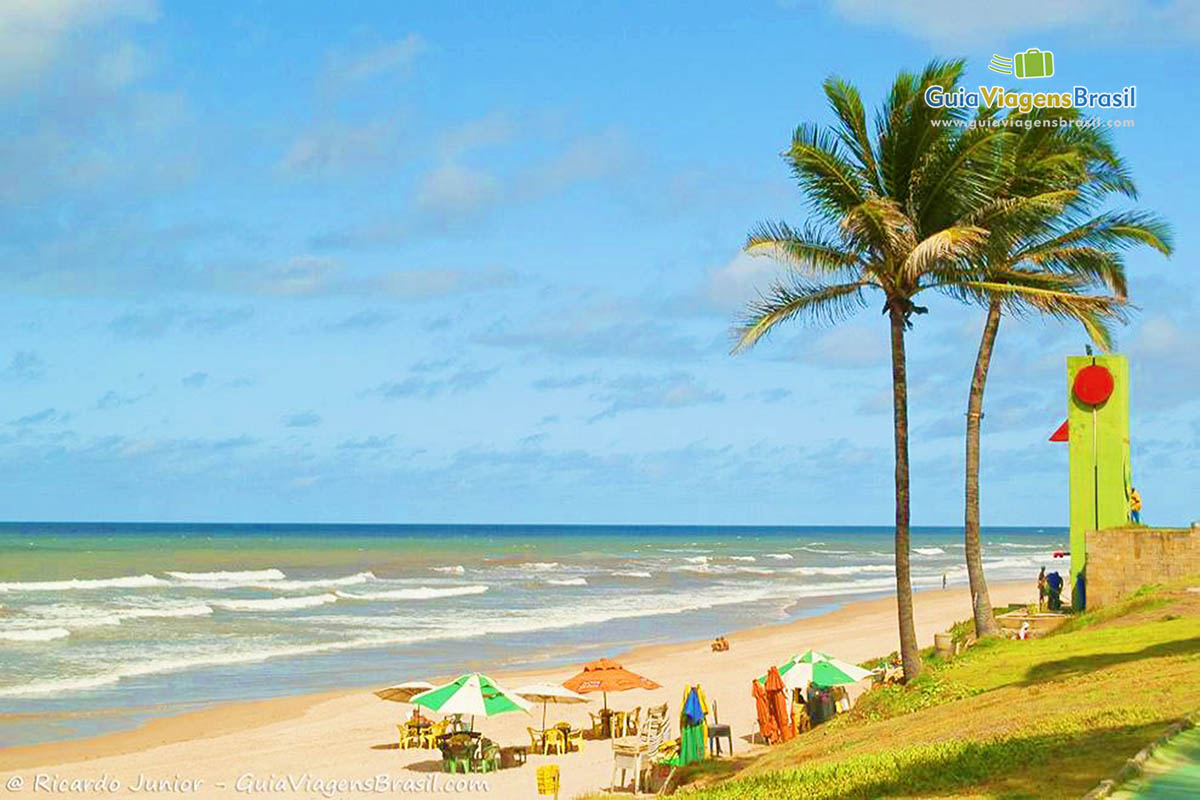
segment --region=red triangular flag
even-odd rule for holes
[[[1054,442],[1067,442],[1069,439],[1069,428],[1068,421],[1064,421],[1054,432],[1049,438],[1049,441]]]

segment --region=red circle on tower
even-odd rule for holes
[[[1114,387],[1114,379],[1112,373],[1103,366],[1095,364],[1086,367],[1077,374],[1074,380],[1072,390],[1075,397],[1082,403],[1093,406],[1099,405],[1107,400],[1112,394]]]

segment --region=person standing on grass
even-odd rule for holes
[[[1135,524],[1141,524],[1141,515],[1142,503],[1140,495],[1136,488],[1131,488],[1129,499],[1130,509],[1130,519]]]

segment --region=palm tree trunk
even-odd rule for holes
[[[920,674],[922,667],[915,630],[910,567],[910,516],[907,395],[905,340],[906,321],[904,311],[899,302],[893,301],[889,303],[890,309],[895,441],[895,563],[900,647],[905,681],[911,681]]]
[[[968,400],[966,437],[965,538],[965,555],[973,606],[974,626],[977,637],[996,635],[1000,632],[993,613],[982,563],[980,535],[979,486],[981,420],[986,380],[1001,317],[1000,301],[994,298],[990,304],[979,348]]]

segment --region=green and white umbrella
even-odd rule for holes
[[[467,673],[451,682],[411,697],[411,703],[441,714],[457,714],[490,717],[517,711],[528,713],[531,707],[530,703],[512,692],[501,687],[488,677],[479,673]]]
[[[872,675],[870,671],[818,651],[811,650],[794,657],[779,667],[779,672],[787,689],[799,689],[806,692],[809,683],[814,683],[818,686],[829,687],[855,683]],[[758,680],[765,684],[765,676]]]

